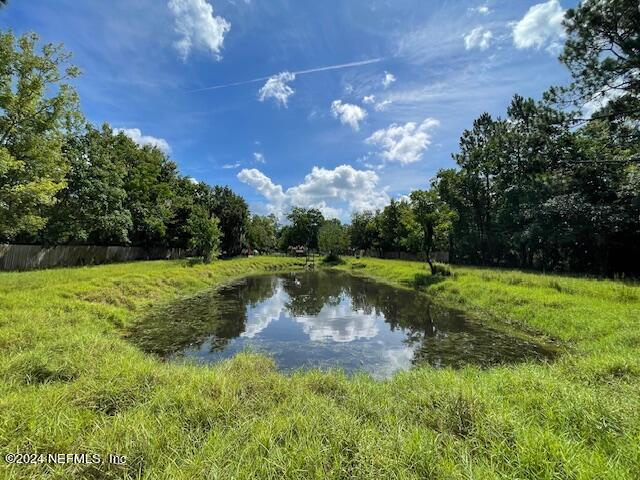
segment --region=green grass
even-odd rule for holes
[[[172,300],[247,273],[301,267],[299,259],[275,258],[226,260],[209,265],[189,266],[187,262],[147,262],[0,275],[0,451],[120,454],[127,457],[126,465],[56,465],[8,466],[0,459],[0,478],[212,478],[292,478],[386,478],[640,479],[640,287],[628,283],[487,269],[454,267],[452,276],[431,278],[422,263],[367,259],[352,261],[337,267],[401,286],[422,289],[439,301],[465,309],[470,315],[494,322],[508,322],[567,344],[567,351],[553,363],[520,365],[483,370],[471,367],[460,370],[422,368],[400,374],[382,383],[362,375],[348,378],[339,372],[280,375],[267,357],[245,354],[210,368],[166,363],[144,354],[122,338],[122,331],[153,304]]]

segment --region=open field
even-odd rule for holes
[[[566,352],[553,363],[517,365],[486,370],[470,367],[459,370],[423,368],[399,374],[387,382],[376,382],[365,376],[349,378],[338,372],[310,372],[284,376],[275,371],[269,358],[247,354],[210,368],[164,363],[139,351],[121,337],[126,327],[152,304],[171,300],[248,273],[301,267],[301,259],[264,257],[191,266],[187,261],[157,261],[0,275],[0,448],[1,452],[92,453],[126,455],[126,465],[9,465],[0,460],[0,478],[319,478],[518,478],[587,478],[640,479],[640,287],[631,283],[455,266],[453,275],[433,282],[422,264],[387,260],[350,260],[341,268],[403,286],[421,288],[441,302],[457,306],[484,321],[513,323],[565,344]]]

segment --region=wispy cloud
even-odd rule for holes
[[[235,163],[230,163],[222,165],[221,169],[232,169],[239,168],[241,165],[240,161]]]
[[[383,100],[385,101],[378,102],[374,107],[377,112],[381,112],[387,109],[388,106],[392,104],[392,101],[390,100]]]
[[[384,87],[385,88],[389,87],[392,83],[396,82],[397,79],[395,75],[389,72],[385,71],[385,75],[382,81],[382,83]]]
[[[493,12],[492,11],[489,7],[488,5],[484,4],[476,7],[472,7],[468,8],[468,12],[471,13],[478,13],[482,15],[488,15]]]

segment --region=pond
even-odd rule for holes
[[[142,349],[170,360],[183,360],[207,364],[231,357],[241,351],[265,352],[273,358],[280,370],[289,371],[300,368],[340,368],[347,372],[363,370],[378,378],[385,378],[397,371],[425,364],[437,367],[460,367],[468,363],[486,367],[498,364],[551,358],[554,352],[527,335],[510,333],[467,319],[463,313],[434,304],[424,295],[414,291],[396,288],[364,278],[333,270],[253,276],[155,310],[135,324],[128,337]]]

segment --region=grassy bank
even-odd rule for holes
[[[349,379],[338,373],[309,372],[286,376],[278,374],[268,358],[241,354],[231,361],[209,368],[164,363],[140,352],[121,337],[122,330],[153,304],[218,284],[245,273],[299,267],[299,260],[261,257],[190,266],[185,262],[150,262],[0,275],[0,451],[120,454],[127,456],[127,464],[9,466],[0,459],[0,475],[9,478],[422,478],[640,478],[640,288],[625,283],[484,269],[454,268],[454,276],[432,283],[422,264],[368,259],[339,267],[403,286],[418,286],[441,301],[456,305],[481,318],[521,325],[570,345],[567,353],[551,364],[528,364],[484,370],[470,367],[458,371],[422,369],[402,373],[383,383],[361,376]]]

